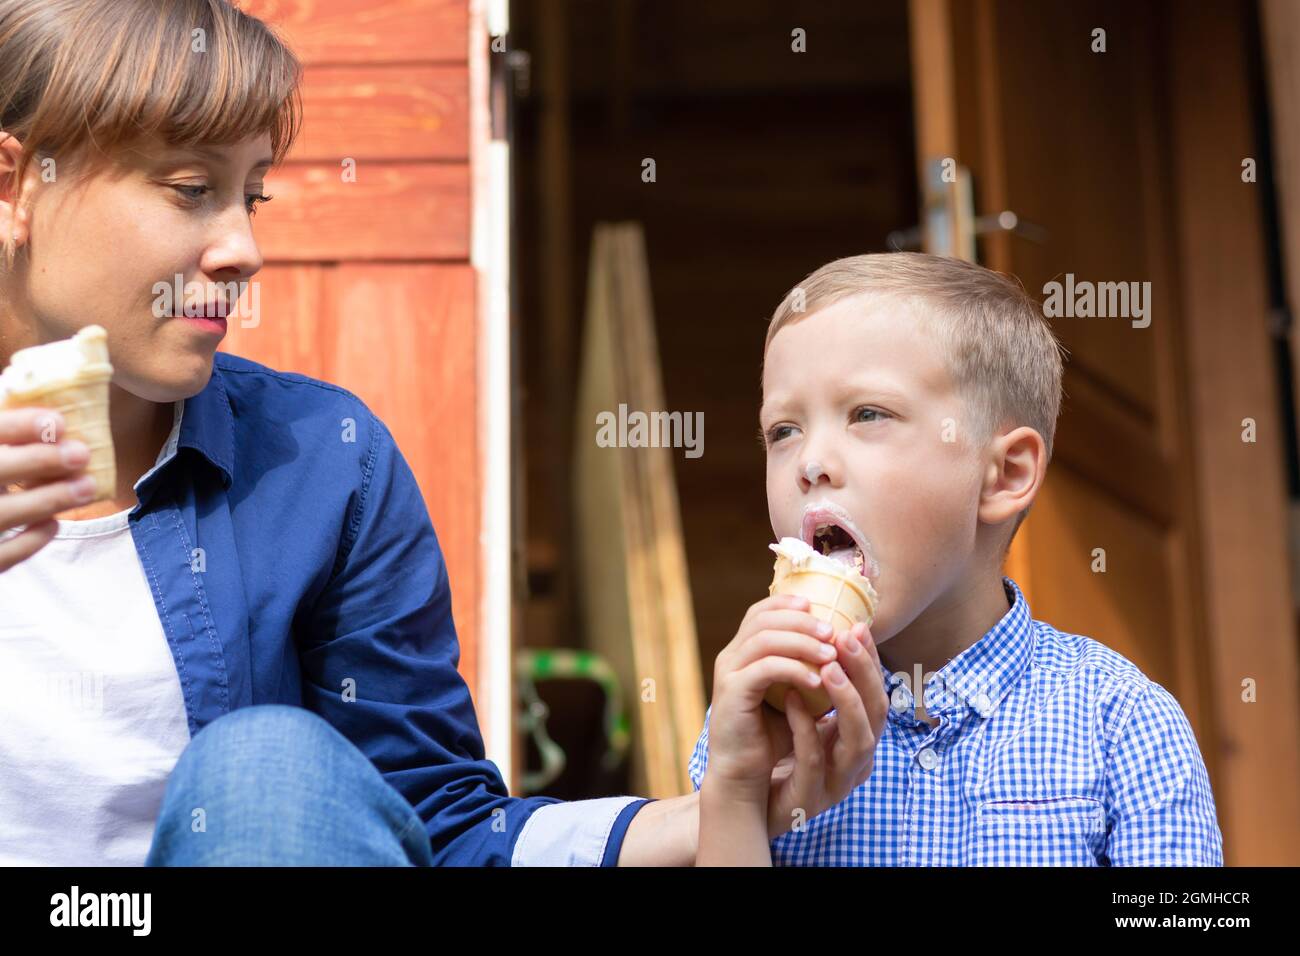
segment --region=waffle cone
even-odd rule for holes
[[[859,622],[871,623],[875,614],[876,595],[868,581],[850,569],[840,575],[816,569],[796,569],[785,557],[778,557],[773,581],[769,589],[770,594],[785,594],[802,596],[809,600],[811,615],[830,624],[837,632],[847,630]],[[810,713],[819,718],[834,706],[823,687],[814,688],[800,687],[798,691]],[[773,684],[763,698],[767,703],[783,713],[785,696],[792,687],[787,684]],[[819,667],[800,661],[811,673],[819,673]]]
[[[37,407],[59,411],[65,422],[65,438],[76,438],[89,446],[90,458],[84,472],[95,480],[96,496],[92,501],[111,499],[116,494],[116,477],[115,456],[109,417],[109,385],[112,374],[111,366],[105,366],[103,370],[92,371],[77,378],[3,396],[3,408],[10,409]]]

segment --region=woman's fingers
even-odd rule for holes
[[[53,444],[34,442],[23,444],[0,444],[0,488],[21,481],[28,488],[41,481],[69,476],[85,468],[89,460],[89,448],[80,440],[66,440]]]
[[[0,530],[7,530],[23,525],[30,525],[46,521],[59,513],[86,504],[94,495],[95,487],[93,478],[84,474],[69,480],[53,481],[30,488],[0,495]]]
[[[30,525],[21,533],[0,543],[0,574],[22,561],[30,557],[51,540],[58,529],[57,521],[52,519],[38,524]]]
[[[52,409],[38,408],[25,408],[0,411],[0,444],[19,445],[31,442],[55,443],[63,436],[65,426],[61,415]]]

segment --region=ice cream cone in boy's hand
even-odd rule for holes
[[[12,355],[9,366],[0,373],[0,410],[36,407],[56,410],[65,421],[65,438],[75,438],[88,445],[90,456],[85,473],[94,478],[96,489],[95,502],[112,498],[116,491],[115,457],[109,418],[109,384],[114,370],[109,360],[106,330],[96,324],[81,329],[73,338],[19,350]]]
[[[866,622],[869,627],[876,612],[878,597],[871,583],[856,566],[816,550],[800,538],[786,537],[768,546],[777,554],[770,594],[791,594],[807,598],[810,604],[809,613],[832,626],[836,632],[848,630],[856,623]],[[833,707],[831,700],[823,687],[798,689],[811,714],[819,718]],[[773,684],[765,696],[765,701],[783,712],[785,696],[791,688],[789,684]],[[805,663],[810,671],[818,672],[818,668]]]

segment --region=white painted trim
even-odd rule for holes
[[[508,4],[503,0],[470,0],[469,75],[472,228],[471,259],[477,278],[478,429],[480,448],[481,516],[479,537],[481,594],[477,685],[478,717],[488,759],[496,763],[512,793],[514,724],[511,583],[511,486],[510,344],[509,143],[492,141],[489,95],[489,37],[508,29]]]

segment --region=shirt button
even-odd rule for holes
[[[917,760],[926,771],[934,769],[939,762],[939,758],[932,749],[926,749],[919,752]]]
[[[981,692],[974,697],[972,701],[973,707],[978,711],[986,710],[990,704],[990,700],[987,694]]]
[[[891,704],[893,709],[898,712],[905,711],[908,707],[907,695],[903,688],[900,686],[895,688],[891,696]]]

